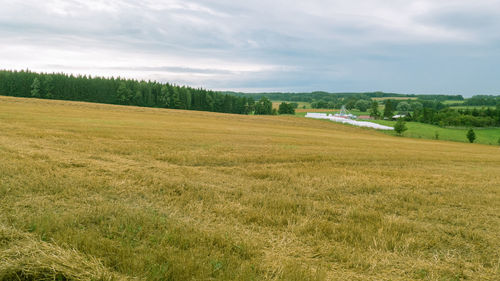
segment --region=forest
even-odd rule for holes
[[[150,81],[140,81],[131,79],[94,77],[83,75],[77,76],[59,73],[37,73],[29,71],[16,71],[0,70],[0,94],[10,96],[92,102],[114,104],[192,110],[241,114],[257,114],[266,115],[278,113],[272,108],[272,104],[266,97],[256,101],[251,97],[238,96],[207,90]]]
[[[354,92],[336,93],[332,93],[321,91],[314,91],[316,92],[296,93],[283,93],[279,92],[265,93],[249,93],[225,92],[234,95],[252,97],[257,100],[262,97],[266,97],[272,100],[276,100],[292,102],[309,102],[311,103],[316,102],[335,103],[340,100],[349,99],[363,99],[368,100],[374,98],[415,98],[423,100],[435,100],[442,101],[446,100],[463,101],[464,97],[461,95],[444,95],[436,94],[432,95],[412,94],[389,93],[377,91],[378,92],[364,92],[358,93]]]
[[[414,100],[410,101],[386,100],[384,103],[384,112],[377,114],[374,109],[376,109],[378,105],[370,110],[371,115],[376,118],[381,117],[389,118],[396,113],[405,115],[406,121],[414,121],[429,124],[437,125],[443,127],[500,127],[500,102],[495,109],[488,107],[480,108],[456,108],[446,105],[439,101]]]
[[[18,97],[28,97],[139,106],[204,111],[240,114],[273,115],[278,114],[294,114],[299,101],[310,102],[312,108],[337,109],[345,105],[347,109],[357,109],[364,112],[370,109],[372,117],[389,118],[395,113],[404,114],[407,120],[443,126],[462,126],[485,127],[500,126],[500,109],[488,108],[457,109],[450,105],[462,104],[466,106],[495,106],[500,104],[500,97],[496,96],[479,95],[465,99],[460,95],[417,95],[376,92],[356,93],[333,93],[323,92],[301,93],[268,93],[248,94],[232,92],[220,92],[153,81],[135,80],[134,79],[93,77],[85,75],[74,75],[59,73],[36,73],[28,70],[16,71],[0,70],[0,94]],[[272,107],[272,100],[283,101],[278,110]],[[373,112],[380,103],[384,103],[384,112]],[[375,98],[390,98],[376,102]]]

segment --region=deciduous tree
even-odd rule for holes
[[[402,135],[404,131],[408,130],[407,129],[406,125],[402,118],[399,118],[394,127],[395,132],[399,135]]]

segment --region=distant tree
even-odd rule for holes
[[[138,89],[135,93],[135,95],[133,97],[133,103],[134,105],[143,106],[144,102],[143,101],[143,96],[141,91],[139,90]]]
[[[395,132],[399,135],[402,135],[403,132],[407,130],[406,124],[402,118],[399,118],[394,127]]]
[[[118,100],[120,104],[128,104],[130,100],[132,92],[129,88],[128,90],[126,83],[125,85],[125,82],[121,82],[119,86],[116,93],[117,99]]]
[[[477,108],[473,108],[472,113],[471,111],[472,116],[476,117],[479,116],[479,110]]]
[[[475,140],[476,139],[476,135],[474,131],[472,130],[474,129],[469,129],[466,135],[468,140],[469,140],[470,143],[473,143]]]
[[[348,98],[347,101],[346,99],[344,104],[346,108],[346,109],[351,110],[355,107],[355,103],[357,102],[356,98]]]
[[[250,114],[254,113],[255,109],[255,100],[251,97],[249,97],[247,102],[248,104],[248,111]]]
[[[292,104],[286,103],[287,102],[282,102],[279,106],[278,114],[295,114],[295,110]]]
[[[172,94],[168,102],[169,106],[169,108],[177,109],[181,109],[183,106],[183,105],[180,98],[179,91],[178,87],[174,87],[172,90]],[[220,106],[217,111],[222,111],[222,109]]]
[[[389,98],[387,101],[386,99],[384,110],[383,116],[389,118],[391,118],[394,114],[394,110],[392,101]]]
[[[83,75],[78,76],[58,73],[49,74],[26,71],[12,71],[0,70],[0,93],[14,96],[25,97],[52,98],[64,100],[72,100],[116,104],[137,105],[151,107],[161,107],[222,112],[245,114],[253,112],[253,100],[247,97],[187,87],[182,87],[165,83],[146,81],[139,81],[131,79],[94,77]]]
[[[34,78],[33,82],[31,86],[31,96],[34,97],[41,97],[40,85],[41,87],[40,80],[38,78]]]
[[[497,142],[498,144],[499,146],[500,144],[500,137]]]
[[[328,108],[328,103],[326,101],[322,100],[317,100],[319,101],[315,101],[311,103],[311,107],[314,108],[318,108],[316,109],[323,108]]]
[[[411,110],[415,112],[416,111],[421,111],[423,108],[423,104],[419,102],[415,101],[416,102],[411,102],[410,105]]]
[[[222,111],[226,113],[231,113],[233,109],[232,98],[231,96],[227,95],[224,98],[223,103],[223,107]]]
[[[370,106],[370,102],[366,100],[360,99],[354,105],[354,107],[358,109],[359,111],[363,112],[367,111],[367,110]]]
[[[410,111],[411,107],[410,104],[404,101],[401,102],[397,104],[396,109],[400,114],[406,114]]]
[[[44,87],[45,97],[51,99],[49,98],[53,98],[53,92],[54,88],[52,75],[51,77],[50,75],[46,77],[44,81]]]
[[[436,131],[435,132],[434,138],[437,140],[439,139],[439,133],[440,132]]]
[[[167,106],[167,102],[169,93],[168,89],[169,88],[165,85],[161,87],[160,92],[158,98],[159,105],[162,107],[166,107]]]
[[[370,117],[375,118],[373,119],[378,119],[380,117],[380,113],[378,109],[379,105],[377,101],[372,101],[370,108]]]
[[[255,114],[258,115],[269,115],[273,114],[272,106],[272,102],[266,97],[262,97],[255,105]]]

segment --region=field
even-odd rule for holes
[[[446,105],[462,104],[466,101],[463,100],[445,100],[441,102]]]
[[[0,280],[444,280],[500,280],[500,149],[496,146],[396,137],[369,130],[292,116],[250,116],[31,99],[0,97]]]
[[[387,99],[394,100],[398,100],[405,101],[412,100],[416,100],[419,98],[415,97],[374,97],[376,98],[372,98],[372,100],[380,101],[389,100]]]
[[[308,102],[295,102],[285,101],[287,103],[297,103],[298,105],[298,109],[300,109],[304,110],[304,106],[307,110],[307,108],[311,108],[311,104]],[[272,100],[273,108],[279,109],[279,105],[284,101],[273,101]]]
[[[452,109],[467,109],[471,110],[476,109],[485,109],[489,108],[493,110],[495,109],[495,106],[464,106],[461,105],[457,106],[451,106]]]
[[[443,140],[461,142],[468,142],[466,135],[469,128],[445,128],[428,124],[416,122],[405,122],[408,129],[402,136],[423,139],[436,139],[436,132],[439,140]],[[477,137],[475,141],[476,143],[492,145],[499,145],[500,133],[500,128],[474,128]],[[304,117],[307,112],[314,112],[332,114],[336,113],[340,110],[316,109],[311,109],[307,110],[296,110],[296,116],[300,117]],[[393,127],[396,122],[394,121],[380,120],[371,120],[371,122]],[[362,112],[355,110],[348,111],[357,116],[370,114],[367,112]],[[393,131],[384,131],[383,133],[394,136],[397,134]]]
[[[466,136],[468,129],[466,128],[445,128],[433,125],[416,122],[405,122],[408,129],[403,135],[407,137],[431,139],[436,139],[436,132],[439,140],[444,140],[462,142],[468,142]],[[495,145],[499,145],[500,133],[500,128],[473,128],[476,135],[476,143]],[[396,122],[394,121],[386,121],[376,120],[371,122],[373,122],[389,126],[394,126]],[[395,135],[395,132],[385,131],[386,134]]]

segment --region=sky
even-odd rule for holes
[[[49,72],[59,72],[153,80],[216,90],[229,90],[249,92],[273,91],[292,92],[326,91],[331,92],[351,92],[378,91],[421,94],[500,94],[500,0],[327,0],[256,0],[250,1],[228,0],[167,0],[163,1],[143,0],[67,0],[25,1],[0,0],[0,68]]]

